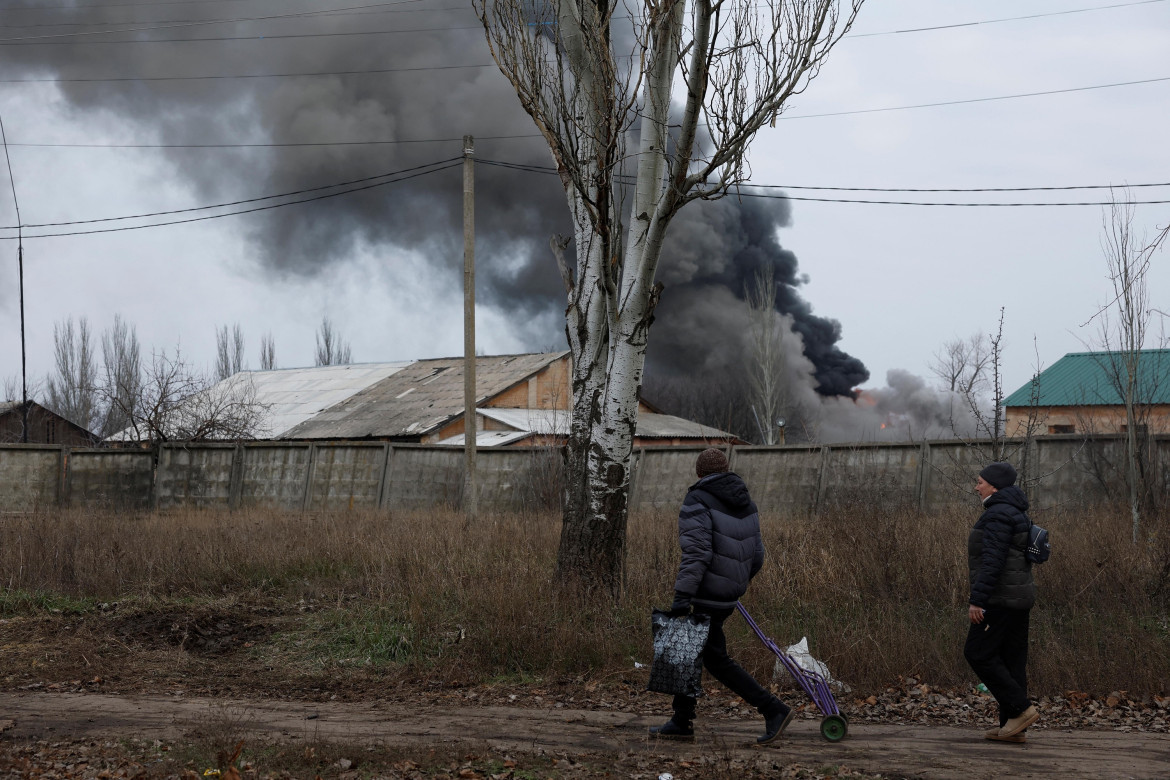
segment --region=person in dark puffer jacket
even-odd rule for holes
[[[697,482],[690,488],[679,515],[679,538],[682,554],[671,612],[673,616],[686,615],[691,611],[710,616],[710,632],[702,655],[704,667],[719,681],[758,710],[765,719],[765,734],[756,740],[762,745],[779,737],[793,717],[793,711],[764,688],[728,655],[723,625],[763,564],[764,552],[757,509],[742,478],[730,472],[726,456],[719,449],[709,448],[700,454],[696,464]],[[692,740],[696,701],[694,697],[678,695],[673,700],[674,716],[663,725],[649,729],[651,736]]]
[[[970,532],[968,542],[970,590],[969,607],[970,627],[964,650],[965,659],[999,704],[999,726],[985,733],[985,739],[1021,743],[1025,741],[1024,730],[1038,719],[1038,711],[1028,698],[1026,670],[1030,611],[1035,602],[1036,592],[1031,565],[1025,557],[1031,523],[1027,513],[1029,502],[1022,490],[1016,485],[1016,471],[1009,463],[997,462],[989,465],[980,472],[975,489],[983,501],[984,511]]]

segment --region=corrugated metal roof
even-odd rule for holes
[[[568,435],[571,419],[571,412],[563,410],[479,408],[477,414],[498,421],[519,431],[528,431],[535,434]],[[685,438],[727,440],[736,438],[732,434],[675,416],[642,411],[638,416],[635,435],[640,438]]]
[[[529,438],[533,435],[530,431],[478,431],[476,437],[476,443],[478,447],[490,447],[503,446]],[[452,446],[463,447],[465,438],[463,434],[459,434],[435,443],[442,446]]]
[[[494,408],[477,408],[477,414],[508,426],[517,431],[555,435],[568,435],[571,421],[571,413],[567,410]]]
[[[1124,401],[1121,394],[1110,379],[1123,369],[1120,361],[1122,352],[1070,352],[1037,376],[1037,406],[1071,406],[1122,405]],[[1143,403],[1170,404],[1170,349],[1140,351],[1138,367],[1138,393]],[[1033,385],[1029,382],[1004,399],[1004,407],[1032,406]]]
[[[357,393],[282,434],[280,438],[311,439],[413,438],[429,433],[463,413],[463,357],[454,357],[418,361],[389,377]],[[476,357],[476,389],[477,403],[495,396],[566,356],[566,352]]]
[[[372,363],[241,372],[224,381],[253,381],[258,403],[269,406],[265,424],[267,435],[273,438],[285,438],[286,432],[342,401],[412,365],[411,361]]]
[[[264,371],[241,371],[217,384],[212,392],[222,391],[242,383],[251,382],[254,388],[256,403],[267,408],[255,438],[286,438],[285,433],[290,429],[312,418],[324,410],[411,365],[412,361],[393,362],[280,369]],[[132,427],[109,436],[108,440],[129,441],[137,438]]]

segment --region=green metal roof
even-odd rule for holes
[[[1037,406],[1121,405],[1125,402],[1110,378],[1124,372],[1123,353],[1104,351],[1069,353],[1039,374]],[[1170,349],[1140,350],[1138,366],[1138,397],[1143,404],[1170,404]],[[1030,380],[1003,401],[1005,407],[1031,406],[1033,388]]]

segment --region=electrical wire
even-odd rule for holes
[[[800,185],[780,184],[774,185],[746,183],[742,186],[764,189],[821,190],[852,192],[948,192],[964,193],[999,192],[1064,191],[1094,189],[1113,189],[1120,185],[1108,184],[979,188],[886,188]],[[478,160],[484,164],[538,173],[557,174],[556,169],[552,167],[483,159]],[[1126,184],[1120,186],[1130,188],[1170,187],[1170,182],[1157,182],[1153,183]]]
[[[245,2],[249,0],[147,0],[143,2],[106,3],[86,5],[44,6],[0,9],[0,12],[13,13],[34,11],[38,12],[45,11],[73,11],[95,9],[103,9],[113,7],[132,7],[182,5],[199,5],[232,2]]]
[[[347,70],[294,73],[208,75],[186,76],[93,78],[66,78],[0,79],[0,83],[83,83],[148,82],[251,79],[325,77],[409,72],[491,68],[496,67],[494,62],[476,64]]]
[[[452,168],[460,163],[461,157],[447,159],[382,174],[280,193],[208,205],[130,215],[82,220],[3,226],[0,230],[55,227],[66,227],[169,216],[232,207],[297,196],[342,187],[351,187],[344,191],[272,205],[189,219],[174,220],[119,228],[38,234],[24,237],[35,238],[82,235],[140,229],[193,222],[266,210],[334,197],[403,181]],[[804,197],[781,194],[773,195],[749,191],[755,189],[829,190],[853,192],[942,192],[957,193],[1057,191],[1112,188],[1114,185],[1083,185],[999,188],[883,188],[776,185],[760,185],[745,183],[737,191],[737,196],[816,202],[894,205],[970,207],[997,207],[1113,205],[1113,201],[1090,202],[994,203],[981,202],[953,203]],[[480,159],[480,164],[538,174],[556,175],[555,169],[537,165]],[[1128,188],[1147,187],[1170,187],[1169,182],[1123,185]],[[1164,204],[1170,201],[1153,200],[1149,201],[1131,201],[1135,205]],[[620,176],[619,180],[625,184],[632,184],[632,177]],[[374,184],[367,183],[392,177],[402,177]],[[11,241],[14,237],[0,237]]]
[[[779,120],[790,120],[818,118],[909,110],[1007,100],[1112,88],[1170,81],[1170,76],[1086,86],[1006,95],[898,106],[796,115],[779,115]]]
[[[396,171],[326,185],[240,200],[187,208],[113,217],[71,221],[29,224],[23,224],[24,228],[38,228],[68,226],[146,218],[222,208],[305,194],[340,187],[366,183],[375,180],[413,172],[463,159],[457,156],[448,159]],[[0,230],[16,229],[16,226],[1,226]]]
[[[469,6],[461,7],[425,8],[391,8],[372,10],[360,10],[322,11],[317,18],[332,16],[362,16],[407,13],[473,12],[473,8]],[[45,27],[92,27],[117,24],[130,25],[136,22],[129,20],[107,21],[93,22],[40,22],[24,24],[10,24],[0,23],[0,29],[27,29]],[[171,19],[169,20],[158,20],[158,23],[166,22],[171,23],[184,22],[211,21],[209,20],[183,19]],[[430,0],[413,0],[417,2],[427,2]]]
[[[0,44],[6,44],[25,41],[47,41],[51,39],[72,38],[87,36],[137,32],[223,24],[247,23],[287,19],[313,17],[342,12],[423,2],[426,0],[388,0],[390,1],[355,6],[252,17],[242,17],[231,19],[221,19],[168,22],[150,26],[107,30],[79,31],[0,39]]]
[[[898,106],[796,115],[779,115],[778,120],[793,120],[855,115],[969,104],[1087,91],[1164,82],[1170,81],[1170,76],[1154,78],[1008,95]],[[80,144],[58,143],[11,143],[10,146],[53,148],[252,148],[374,145],[416,143],[453,142],[461,140],[456,138],[438,139],[410,139],[389,141],[381,140],[334,142],[313,142],[218,144]],[[494,140],[543,137],[538,133],[503,136],[484,136],[483,140]]]
[[[281,148],[389,145],[408,144],[449,143],[462,142],[461,136],[448,138],[322,142],[285,142],[206,144],[80,144],[58,143],[10,143],[9,146],[32,148],[95,148],[128,149],[140,148],[155,149]],[[544,137],[537,133],[526,134],[474,136],[477,141],[539,138]]]
[[[357,192],[374,189],[462,166],[462,162],[457,159],[446,164],[432,163],[440,166],[388,181],[374,183],[352,188],[341,192],[322,194],[283,203],[271,204],[233,211],[227,213],[199,216],[153,223],[149,224],[40,234],[24,235],[24,239],[33,239],[120,232],[198,222],[270,210],[342,196]],[[16,240],[14,236],[0,236],[0,240]]]
[[[30,46],[112,44],[194,43],[217,41],[240,41],[279,40],[377,35],[389,35],[409,33],[438,32],[465,30],[482,30],[482,24],[473,25],[389,30],[368,30],[319,33],[258,34],[248,35],[220,36],[209,36],[193,38],[163,38],[108,40],[65,41],[61,40],[35,40],[15,38],[0,39],[0,46]]]
[[[785,121],[911,110],[1001,101],[1141,85],[1170,81],[1168,76],[1101,84],[1003,95],[915,104],[808,114],[780,114],[777,119]],[[59,82],[66,83],[107,82],[218,80],[309,77],[375,74],[483,68],[492,67],[491,63],[451,66],[430,66],[308,73],[298,73],[177,77],[44,79],[0,79],[0,83],[36,83]],[[90,144],[11,144],[15,146],[75,147],[84,148],[225,148],[263,146],[333,146],[396,143],[424,143],[429,141],[406,141],[318,142],[298,144],[214,144],[180,145]],[[541,137],[539,133],[530,135],[513,137]],[[445,142],[459,139],[437,139]]]
[[[842,37],[849,38],[858,38],[884,36],[961,28],[982,25],[1043,18],[1136,6],[1165,2],[1168,0],[1137,0],[1133,2],[1128,2],[1051,12],[1047,12],[1027,15],[923,27],[884,31],[868,33],[852,33]]]
[[[1170,200],[1075,202],[943,202],[860,199],[821,198],[752,192],[745,189],[758,187],[748,182],[735,187],[736,196],[797,201],[883,205],[969,207],[1017,207],[1072,206],[1142,205],[1170,204]],[[921,189],[907,190],[855,188],[832,188],[850,191],[860,191],[963,192],[1005,191],[1010,192],[1065,190],[1109,187],[1109,185],[1084,185],[1082,186],[1030,188],[965,189],[957,188],[935,190]],[[528,172],[549,175],[557,175],[557,171],[553,168],[483,159],[477,159],[477,163]],[[1157,184],[1130,185],[1130,186],[1170,187],[1170,183]],[[633,177],[619,176],[619,180],[626,184],[633,183]],[[761,188],[781,188],[785,185],[761,185]],[[831,189],[818,187],[810,187],[806,189]]]

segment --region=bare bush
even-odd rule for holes
[[[155,353],[144,375],[140,394],[119,410],[130,422],[118,438],[141,442],[237,440],[255,438],[262,433],[267,406],[259,401],[252,378],[244,373],[219,383],[193,368],[183,357],[177,346],[173,354],[166,351]]]

